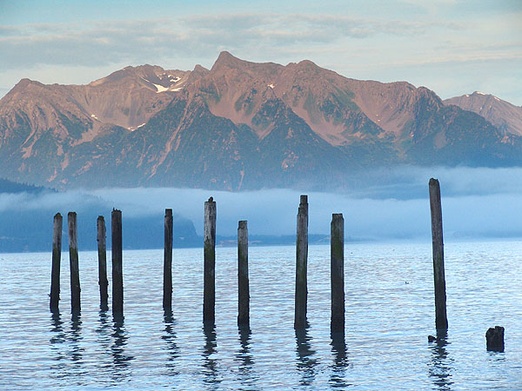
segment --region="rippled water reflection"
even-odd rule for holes
[[[431,250],[427,244],[346,245],[346,335],[330,335],[329,246],[311,246],[309,253],[309,328],[295,332],[293,328],[294,271],[295,251],[293,247],[250,248],[251,323],[249,328],[237,328],[237,269],[235,248],[219,248],[217,252],[216,325],[206,326],[202,324],[202,249],[174,250],[173,312],[165,314],[162,309],[162,251],[128,251],[124,253],[125,319],[113,319],[111,312],[100,311],[97,280],[97,253],[80,252],[82,314],[71,316],[66,253],[62,260],[62,289],[59,315],[48,313],[51,254],[0,254],[1,275],[0,286],[0,389],[90,389],[254,390],[277,389],[430,390],[522,390],[522,245],[516,242],[446,244],[446,255],[449,331],[438,335],[437,342],[428,343],[427,336],[434,333]],[[506,328],[506,353],[486,352],[484,335],[487,329],[498,324]]]

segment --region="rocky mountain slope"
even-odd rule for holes
[[[480,115],[490,122],[500,130],[506,134],[513,135],[522,136],[522,107],[516,106],[508,102],[502,100],[492,95],[479,92],[475,92],[470,95],[465,95],[444,100],[445,105],[454,105],[458,106],[464,110],[472,111]]]
[[[191,71],[167,70],[154,66],[128,67],[84,86],[46,85],[26,79],[19,82],[0,102],[0,177],[56,188],[118,186],[167,186],[235,190],[280,187],[332,190],[348,186],[352,175],[372,168],[401,164],[440,165],[504,166],[522,164],[522,137],[516,129],[509,132],[478,114],[441,100],[433,91],[406,83],[384,83],[354,80],[322,68],[307,60],[286,65],[247,62],[223,51],[210,70],[197,66]]]

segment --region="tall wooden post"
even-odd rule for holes
[[[172,311],[172,262],[173,240],[173,220],[172,209],[166,209],[164,219],[164,267],[163,280],[164,284],[163,297],[163,308],[166,313]]]
[[[307,195],[300,195],[300,204],[298,209],[297,222],[296,253],[296,274],[295,297],[295,307],[294,328],[297,329],[305,328],[307,324],[307,320],[306,316],[307,312],[307,269],[308,247],[308,199]]]
[[[108,286],[107,265],[106,242],[106,228],[105,221],[103,216],[99,216],[97,219],[97,233],[98,255],[98,267],[100,298],[100,308],[103,312],[108,310]]]
[[[76,212],[68,212],[68,217],[69,250],[70,266],[70,275],[71,297],[71,310],[72,314],[79,314],[81,310],[80,298],[80,294],[79,263],[78,255],[77,236],[77,216]]]
[[[436,326],[437,329],[448,329],[448,324],[446,306],[446,289],[444,259],[443,230],[440,184],[438,180],[431,178],[429,182],[430,205],[431,215],[432,241],[434,280],[435,302]]]
[[[250,299],[249,290],[248,255],[248,232],[247,221],[239,221],[238,226],[238,326],[249,326],[249,304]]]
[[[62,217],[60,213],[58,213],[54,216],[53,227],[52,261],[51,280],[50,303],[50,311],[54,313],[59,312],[60,288],[60,274],[62,231]]]
[[[216,231],[216,220],[217,214],[216,207],[216,203],[211,196],[208,201],[205,202],[204,231],[204,293],[203,316],[204,323],[209,324],[214,324],[215,320],[215,253]]]
[[[332,214],[331,229],[331,333],[344,333],[345,325],[345,302],[344,279],[344,219],[342,214]]]
[[[111,216],[112,242],[112,305],[113,317],[119,318],[123,318],[123,268],[122,264],[123,260],[122,247],[122,214],[120,210],[113,209]]]

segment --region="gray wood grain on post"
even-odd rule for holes
[[[344,333],[345,325],[345,302],[344,279],[344,219],[342,214],[332,214],[331,229],[331,333]]]
[[[294,328],[297,329],[305,328],[307,325],[307,270],[308,248],[308,199],[307,195],[300,195],[300,204],[298,209],[297,220],[296,254],[296,272],[295,295],[295,305]]]
[[[122,214],[120,210],[113,209],[111,216],[112,251],[112,307],[113,317],[118,318],[123,318],[123,303],[124,299],[123,280],[123,270],[122,231]]]
[[[98,256],[98,279],[100,295],[100,311],[108,311],[108,286],[107,265],[106,242],[106,229],[105,220],[103,216],[98,216],[97,221],[97,234]]]
[[[238,326],[249,326],[249,321],[250,302],[249,285],[248,258],[248,232],[247,221],[242,220],[238,224]]]
[[[164,288],[163,291],[163,308],[166,313],[172,311],[172,263],[173,241],[173,220],[172,209],[166,209],[164,219],[164,261],[163,284]]]
[[[435,301],[435,313],[436,317],[435,321],[437,329],[447,329],[448,325],[446,305],[446,288],[445,275],[444,256],[443,233],[442,214],[440,184],[438,180],[431,178],[429,182],[430,207],[431,213],[432,242],[433,258],[434,281]]]
[[[203,322],[207,324],[214,324],[215,320],[215,254],[216,232],[216,218],[217,214],[216,207],[216,203],[211,196],[208,201],[205,202],[204,209],[204,292],[203,315]]]
[[[53,232],[52,255],[51,285],[50,296],[50,311],[54,313],[59,311],[60,289],[60,276],[62,237],[62,228],[63,220],[61,214],[57,213],[54,217],[53,224]]]
[[[77,236],[77,216],[76,212],[68,212],[68,217],[69,250],[70,268],[71,305],[71,314],[79,314],[81,310],[80,288],[79,267]]]

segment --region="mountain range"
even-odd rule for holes
[[[350,79],[306,60],[285,65],[244,61],[222,51],[210,70],[197,65],[192,71],[169,70],[149,65],[127,67],[86,85],[47,85],[27,79],[22,80],[0,100],[0,177],[13,181],[59,189],[75,188],[162,186],[214,189],[235,191],[266,188],[289,188],[332,191],[349,187],[353,176],[374,168],[402,165],[473,166],[497,167],[522,165],[522,109],[491,95],[475,93],[442,101],[433,91],[404,82],[385,83]]]

